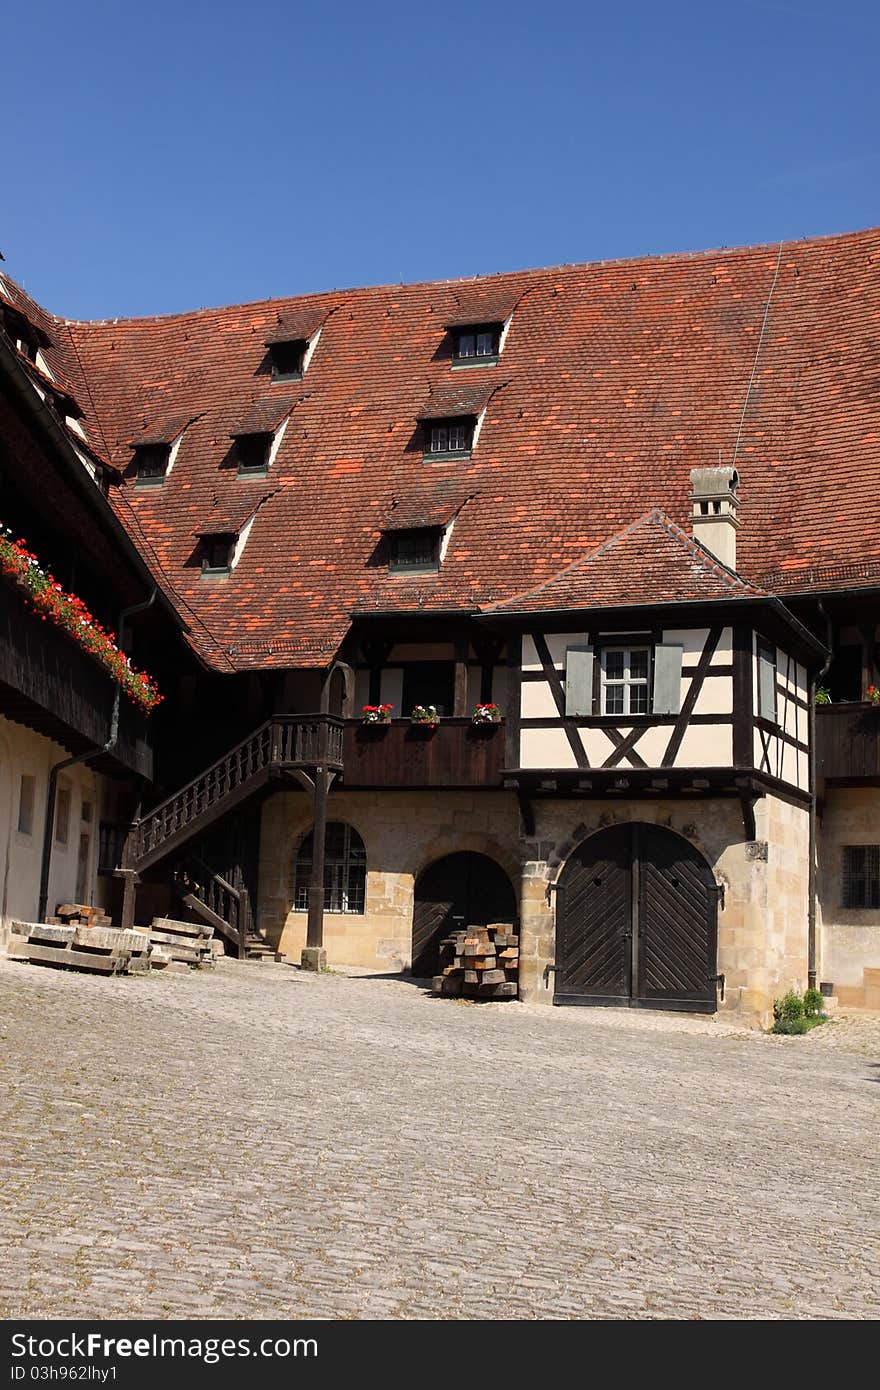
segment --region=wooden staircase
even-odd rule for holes
[[[272,782],[290,782],[310,790],[317,770],[339,773],[342,769],[343,720],[327,714],[274,716],[193,779],[132,824],[126,837],[120,874],[136,884],[143,872],[168,856],[178,852],[251,797],[269,789]],[[178,862],[174,877],[186,907],[212,925],[228,941],[239,958],[259,959],[276,953],[256,932],[245,882],[229,882],[190,849]]]

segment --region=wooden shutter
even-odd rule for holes
[[[776,656],[775,647],[763,641],[758,641],[758,692],[759,698],[758,703],[759,715],[764,718],[776,722],[777,716],[776,687]]]
[[[571,646],[566,648],[565,681],[565,712],[567,716],[590,715],[593,708],[593,648],[586,646]]]
[[[679,713],[681,705],[681,680],[683,647],[675,644],[657,644],[654,650],[653,713],[662,715]]]

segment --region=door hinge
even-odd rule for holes
[[[725,997],[725,988],[726,978],[724,973],[721,973],[709,978],[709,982],[714,983],[719,990],[720,988],[720,1000],[723,1004]]]

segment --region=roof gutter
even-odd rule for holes
[[[110,534],[113,541],[150,593],[157,587],[155,578],[121,523],[86,472],[64,428],[37,393],[29,377],[20,364],[17,353],[10,345],[4,335],[0,332],[0,368],[34,424],[53,444],[67,464],[73,484],[91,512]],[[159,587],[159,595],[164,609],[178,626],[186,627],[169,597]],[[101,497],[101,506],[94,505]]]

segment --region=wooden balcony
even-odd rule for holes
[[[826,786],[841,786],[880,783],[880,707],[866,702],[818,706],[816,713],[817,765],[818,776],[824,779]]]
[[[0,713],[51,738],[75,755],[105,743],[109,737],[115,685],[110,675],[55,625],[39,620],[10,585],[0,581]],[[146,717],[123,695],[120,704],[119,738],[113,751],[94,763],[99,770],[118,774],[122,767],[151,779],[153,771],[153,756]]]
[[[350,788],[480,788],[500,786],[505,743],[503,725],[474,726],[468,718],[445,718],[435,730],[411,724],[409,720],[395,720],[386,725],[364,725],[359,721],[347,721],[343,742],[344,787]]]

